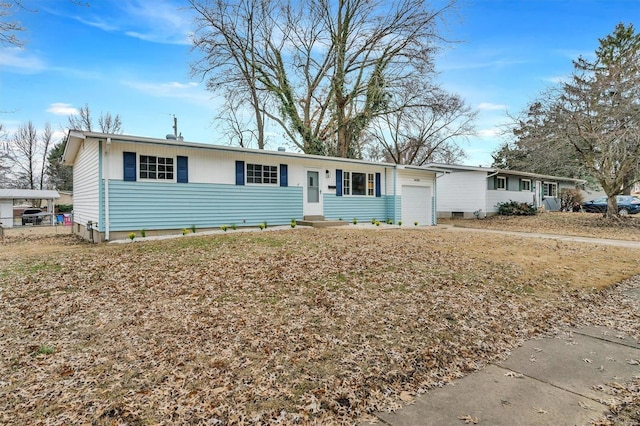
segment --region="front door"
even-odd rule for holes
[[[534,200],[535,205],[538,209],[542,206],[543,202],[543,182],[541,181],[535,181]]]
[[[320,179],[320,171],[316,169],[306,169],[306,182],[304,194],[304,201],[303,214],[306,216],[319,216],[323,215],[322,198]]]

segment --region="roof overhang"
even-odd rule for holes
[[[13,200],[30,199],[36,199],[51,200],[61,198],[58,192],[54,190],[40,190],[18,189],[0,189],[0,199],[9,199]]]
[[[529,177],[533,179],[544,180],[554,180],[559,181],[570,182],[578,184],[583,184],[587,181],[583,179],[577,179],[573,178],[563,177],[549,175],[545,175],[527,172],[523,172],[511,170],[501,169],[496,169],[497,173],[507,175]]]
[[[151,145],[167,146],[208,150],[213,151],[266,155],[279,157],[318,160],[354,164],[373,165],[390,168],[395,168],[399,169],[404,168],[419,171],[437,173],[446,173],[448,171],[429,167],[429,165],[423,166],[398,165],[394,163],[375,162],[364,160],[306,154],[297,152],[279,151],[266,150],[220,145],[190,142],[178,140],[152,138],[128,135],[114,134],[107,134],[83,131],[71,130],[68,135],[67,142],[63,156],[63,163],[66,165],[73,165],[78,154],[80,148],[85,140],[92,139],[105,141],[109,140],[113,143],[119,142],[128,143],[137,143]]]

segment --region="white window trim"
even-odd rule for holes
[[[341,195],[344,197],[375,197],[375,173],[366,171],[359,171],[343,170],[342,182],[341,182],[343,190]],[[365,194],[353,194],[353,173],[365,174]],[[349,174],[349,194],[345,194],[345,189],[344,182],[347,174]],[[369,190],[368,185],[370,176],[372,178],[373,186],[373,190],[371,195],[368,194]]]
[[[280,182],[280,176],[279,169],[278,165],[258,163],[250,163],[246,162],[245,165],[245,185],[251,186],[255,185],[256,186],[278,186]],[[265,167],[275,167],[276,177],[276,183],[263,183],[265,182],[257,183],[248,181],[249,177],[249,171],[248,173],[249,164],[259,166],[263,168]]]
[[[530,192],[532,187],[532,183],[531,179],[521,179],[521,181],[522,183],[527,182],[528,184],[528,188],[526,189],[522,188],[522,184],[520,190],[522,191],[526,191]]]
[[[543,182],[543,198],[557,198],[558,194],[558,186],[557,182]],[[554,195],[548,195],[550,194],[544,195],[544,189],[547,185],[551,185],[551,186],[555,187]]]
[[[173,156],[164,156],[151,154],[137,153],[137,180],[145,182],[166,182],[168,183],[173,182],[177,182],[177,157]],[[156,161],[158,158],[171,159],[173,160],[173,176],[171,179],[149,178],[145,178],[141,177],[142,170],[141,169],[141,156],[150,157],[156,157]],[[157,160],[155,165],[157,166]],[[156,175],[158,172],[156,169]]]
[[[507,189],[507,177],[503,176],[497,176],[496,179],[496,190],[502,191],[506,191]],[[502,188],[498,187],[500,186],[499,183],[500,181],[504,182],[504,187]]]

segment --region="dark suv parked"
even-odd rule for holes
[[[45,213],[40,209],[27,209],[23,211],[21,216],[22,220],[22,225],[29,223],[36,225],[42,224],[43,218],[47,213]]]

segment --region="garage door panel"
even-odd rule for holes
[[[401,209],[402,221],[407,225],[417,222],[421,225],[432,225],[431,214],[431,187],[404,185],[402,187],[402,196]]]

